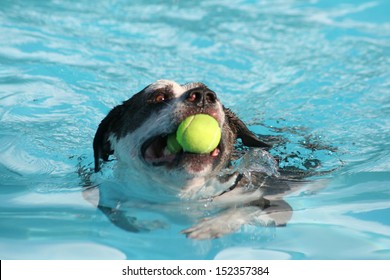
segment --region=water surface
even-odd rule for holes
[[[2,0],[0,6],[0,259],[220,259],[231,258],[254,259],[390,259],[390,18],[388,1],[336,1],[328,0],[308,1],[288,0],[266,1],[142,1],[10,1]],[[256,133],[280,137],[289,140],[271,152],[282,157],[281,167],[296,166],[305,168],[305,163],[318,163],[317,170],[338,169],[325,177],[326,184],[315,190],[302,189],[286,198],[294,209],[294,216],[286,228],[244,227],[240,232],[213,241],[192,241],[179,233],[187,225],[165,217],[170,226],[166,229],[140,234],[128,233],[114,226],[82,196],[82,185],[78,170],[92,166],[92,140],[98,124],[110,109],[155,80],[164,78],[180,82],[201,81],[217,92],[224,104],[238,114]]]

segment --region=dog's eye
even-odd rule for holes
[[[165,95],[166,94],[160,93],[158,94],[154,97],[154,101],[157,103],[159,103],[165,101],[167,99]]]
[[[150,103],[154,104],[166,102],[172,99],[172,95],[168,92],[165,90],[157,90],[148,98],[147,102]]]

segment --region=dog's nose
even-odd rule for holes
[[[191,103],[192,103],[197,106],[201,107],[215,104],[217,100],[217,98],[216,94],[212,91],[208,89],[202,89],[196,88],[198,89],[193,89],[188,92],[187,95],[186,100]]]

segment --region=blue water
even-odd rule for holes
[[[0,0],[0,259],[334,259],[390,259],[390,2],[386,0],[368,1],[337,0],[219,1],[107,1],[14,1]],[[281,167],[304,166],[305,162],[314,163],[319,171],[336,170],[315,180],[322,182],[320,187],[299,190],[285,198],[294,209],[293,218],[285,228],[245,226],[237,233],[209,241],[195,241],[185,238],[179,231],[191,225],[162,216],[168,227],[147,233],[129,233],[114,226],[82,196],[82,182],[78,171],[92,166],[92,140],[98,124],[110,109],[155,80],[163,78],[180,82],[201,81],[217,92],[220,99],[243,119],[255,133],[282,137],[288,141],[271,152],[285,158]]]

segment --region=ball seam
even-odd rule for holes
[[[186,149],[183,146],[183,138],[185,138],[185,134],[187,133],[187,129],[195,118],[195,116],[191,116],[191,118],[187,125],[184,127],[182,131],[184,132],[181,135],[180,140],[181,140],[180,142],[178,141],[180,145],[182,145],[184,151]]]

